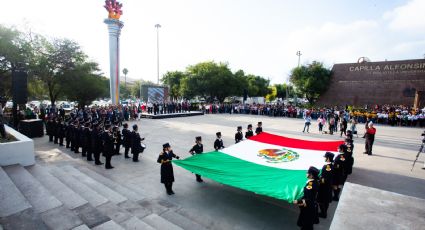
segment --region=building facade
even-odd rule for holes
[[[404,105],[412,106],[415,100],[415,95],[425,92],[425,59],[417,59],[415,60],[387,61],[383,62],[348,63],[344,64],[335,64],[332,69],[331,83],[327,92],[320,97],[318,101],[318,105],[355,105],[359,106],[379,104]]]

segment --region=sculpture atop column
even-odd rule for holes
[[[108,12],[108,18],[104,20],[104,23],[107,24],[109,33],[109,43],[110,65],[110,92],[112,104],[117,105],[120,103],[119,96],[120,76],[119,78],[120,71],[119,62],[120,62],[119,49],[119,38],[121,30],[123,26],[123,22],[119,20],[122,13],[122,9],[121,11],[122,4],[115,0],[105,0],[105,8]]]

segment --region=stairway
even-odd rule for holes
[[[60,166],[56,165],[42,166],[37,164],[32,166],[25,167],[14,165],[0,167],[0,230],[17,229],[35,229],[82,230],[93,229],[98,230],[121,229],[136,230],[140,229],[151,230],[159,229],[176,230],[188,229],[199,230],[208,229],[194,219],[193,214],[183,215],[189,212],[165,200],[149,199],[143,196],[140,191],[136,191],[106,177],[82,165],[76,166],[69,164]]]

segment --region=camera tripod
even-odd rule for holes
[[[424,151],[425,139],[425,137],[422,141],[422,143],[416,156],[416,158],[413,163],[411,170],[412,172],[413,170],[413,169],[415,165],[415,164],[417,161],[420,154],[421,153]]]

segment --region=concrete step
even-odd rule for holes
[[[41,217],[40,218],[40,213],[34,211],[33,208],[29,208],[22,211],[9,216],[6,218],[0,218],[0,223],[3,227],[6,230],[35,230],[33,229],[40,230],[47,230],[49,229],[43,221]]]
[[[73,211],[64,206],[62,206],[57,208],[49,210],[41,214],[41,217],[43,221],[50,229],[61,230],[66,230],[74,228],[84,223],[82,221]]]
[[[5,172],[6,172],[18,188],[22,193],[28,200],[33,207],[35,212],[44,212],[51,209],[61,206],[63,204],[55,197],[36,179],[23,167],[19,165],[12,165],[4,167]]]
[[[109,221],[93,228],[91,229],[94,230],[126,230],[123,228],[115,222],[112,220]]]
[[[45,168],[39,165],[34,165],[25,168],[42,184],[57,198],[68,208],[71,209],[81,206],[87,203],[87,201],[64,184],[58,179],[54,176]]]
[[[156,214],[160,215],[165,212],[169,210],[174,210],[178,209],[178,206],[177,205],[165,200],[157,199],[146,199],[142,201],[139,201],[138,203],[139,205],[149,211]]]
[[[127,198],[116,192],[111,189],[105,185],[88,176],[81,172],[77,169],[70,165],[69,165],[61,167],[67,172],[73,176],[81,182],[85,184],[92,189],[106,198],[110,201],[117,204],[123,202],[127,200]]]
[[[32,207],[28,201],[15,185],[3,169],[4,168],[0,167],[0,218],[5,217]]]
[[[101,213],[106,216],[107,216],[117,223],[120,223],[131,218],[133,216],[131,213],[124,209],[111,202],[108,202],[104,204],[97,207],[96,209]]]
[[[103,184],[117,192],[122,195],[126,197],[130,200],[137,201],[143,200],[145,198],[142,193],[138,193],[126,187],[121,185],[114,181],[90,169],[86,167],[75,167],[83,173],[97,181]]]
[[[83,225],[78,226],[72,229],[73,230],[90,230],[90,229],[87,225],[83,224]]]
[[[94,207],[89,203],[88,204],[78,207],[77,208],[73,210],[83,222],[88,228],[92,228],[107,222],[111,220],[112,219],[107,216],[103,215],[99,210]]]
[[[137,217],[140,219],[152,213],[152,211],[145,208],[140,205],[139,204],[129,200],[122,203],[118,204],[118,206],[126,210],[132,214],[132,215]]]
[[[49,166],[49,170],[52,174],[53,175],[86,200],[93,206],[96,207],[109,201],[107,199],[83,183],[64,171],[60,168],[53,166]]]
[[[151,226],[152,226],[157,229],[178,230],[182,230],[184,229],[170,222],[162,217],[157,215],[158,214],[153,213],[143,218],[142,221],[143,221]]]
[[[119,224],[122,226],[127,230],[154,230],[156,229],[139,219],[140,218],[135,217],[131,217],[131,218]]]
[[[170,210],[161,214],[161,218],[162,217],[168,221],[169,221],[186,230],[206,230],[206,228],[199,224],[200,223],[195,222],[188,218],[174,211]]]

